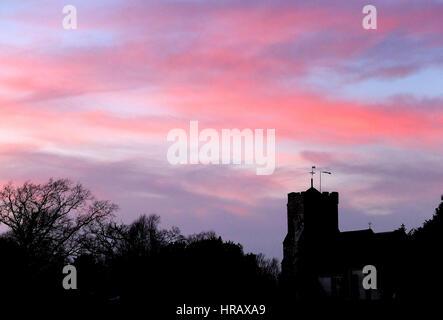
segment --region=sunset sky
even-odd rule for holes
[[[164,227],[176,225],[186,234],[212,229],[224,238],[243,244],[246,250],[282,258],[282,240],[286,233],[286,198],[288,192],[305,190],[309,185],[311,165],[333,172],[322,178],[322,190],[340,192],[339,221],[341,230],[367,228],[370,221],[375,231],[393,230],[404,223],[409,230],[431,217],[443,191],[443,1],[296,0],[178,0],[174,1],[120,0],[95,1],[87,0],[53,1],[1,0],[0,8],[0,183],[31,181],[43,182],[50,178],[68,178],[83,183],[99,198],[110,199],[119,205],[118,219],[129,223],[142,213],[159,213]],[[167,133],[174,128],[189,130],[189,120],[198,120],[200,128],[276,129],[276,169],[273,175],[257,176],[254,168],[225,165],[170,165],[165,157],[168,149]],[[378,30],[364,30],[362,8],[368,4],[376,5],[378,13]],[[78,30],[63,30],[63,7],[68,4],[77,6]]]

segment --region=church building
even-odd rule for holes
[[[343,232],[339,230],[338,216],[339,194],[335,192],[320,192],[312,186],[311,178],[311,188],[303,192],[292,192],[288,194],[287,213],[288,231],[283,243],[282,284],[299,299],[321,298],[328,299],[361,300],[395,299],[401,282],[396,275],[397,268],[401,268],[399,262],[404,254],[406,234],[403,228],[390,232],[375,233],[371,228],[360,230]],[[376,289],[363,289],[363,270],[364,266],[375,266],[377,283],[373,285]]]

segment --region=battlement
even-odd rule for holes
[[[324,192],[320,193],[317,189],[311,187],[307,190],[302,192],[292,192],[288,194],[287,212],[288,224],[288,234],[292,234],[302,226],[305,229],[309,236],[319,238],[339,232],[338,227],[338,210],[339,196],[338,192]]]
[[[317,190],[313,188],[310,189],[302,192],[294,192],[288,193],[288,203],[294,201],[300,201],[304,200],[307,195],[310,194],[317,194],[322,199],[319,201],[331,201],[336,204],[338,205],[339,201],[339,197],[338,192],[323,192],[321,193]]]

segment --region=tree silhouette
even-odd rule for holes
[[[28,257],[37,256],[49,257],[56,256],[64,258],[77,255],[84,249],[86,249],[91,238],[90,230],[97,225],[102,224],[111,217],[117,206],[108,201],[101,201],[95,200],[91,193],[80,184],[74,184],[67,179],[51,180],[44,184],[38,184],[26,182],[21,186],[15,186],[10,183],[0,190],[0,222],[9,227],[10,231],[7,235],[15,241]]]
[[[413,238],[419,241],[443,241],[443,194],[440,199],[442,201],[436,209],[434,214],[432,218],[424,222],[422,226],[412,231]]]
[[[441,296],[441,289],[443,285],[443,280],[440,275],[443,266],[443,262],[441,258],[441,254],[443,246],[443,195],[441,198],[442,201],[436,209],[432,218],[424,222],[422,226],[411,231],[411,246],[407,277],[409,286],[406,290],[407,298],[411,300],[419,300],[426,301],[439,300]],[[420,291],[420,295],[416,294]]]

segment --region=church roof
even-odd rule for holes
[[[353,241],[366,240],[371,238],[375,235],[372,229],[364,229],[362,230],[346,231],[340,233],[340,237],[344,240],[349,241]]]
[[[362,229],[364,230],[359,230],[340,232],[340,236],[342,240],[349,241],[356,241],[373,239],[386,240],[391,240],[399,238],[401,236],[401,232],[397,231],[384,232],[376,233],[371,229]]]
[[[315,188],[313,187],[311,187],[305,191],[308,193],[320,193],[320,191],[319,191]]]

